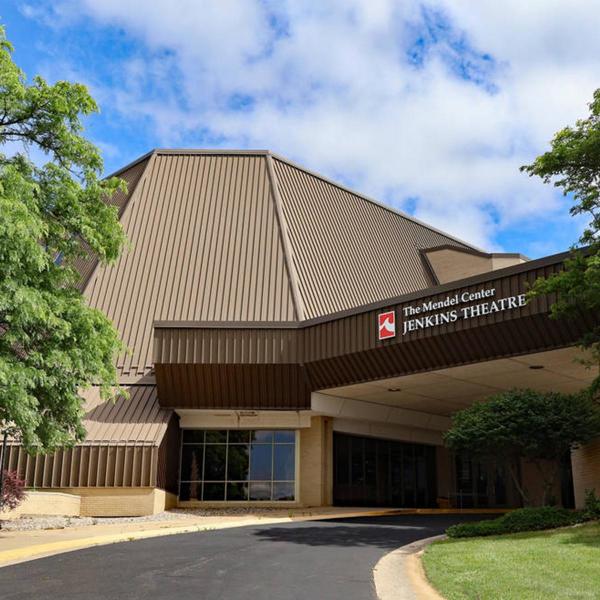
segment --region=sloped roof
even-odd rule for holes
[[[154,150],[117,174],[131,182],[127,198],[118,198],[122,222],[132,247],[113,266],[96,268],[84,291],[90,303],[109,315],[132,352],[118,359],[121,375],[144,375],[152,368],[152,327],[154,321],[296,321],[318,317],[429,287],[433,282],[419,249],[445,244],[467,248],[471,246],[265,151]]]
[[[144,445],[158,445],[165,434],[172,411],[160,408],[157,401],[156,385],[135,385],[127,388],[129,394],[129,398],[118,397],[115,401],[103,401],[100,396],[98,387],[92,387],[82,393],[85,404],[85,410],[84,425],[88,434],[82,445],[101,445],[110,443]]]

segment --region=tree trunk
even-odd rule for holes
[[[543,483],[543,490],[542,505],[545,506],[549,505],[549,501],[554,491],[554,487],[558,472],[560,468],[560,464],[554,464],[552,468],[545,469],[543,463],[548,461],[538,460],[532,460],[542,479]]]
[[[521,486],[517,472],[516,465],[511,462],[508,466],[509,471],[511,478],[521,497],[524,506],[529,506],[529,498],[525,491]]]

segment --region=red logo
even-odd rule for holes
[[[381,340],[395,337],[396,333],[395,322],[395,312],[394,310],[378,314],[378,334],[379,340]]]

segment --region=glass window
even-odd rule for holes
[[[227,500],[232,501],[243,501],[248,500],[248,483],[244,482],[229,482],[227,485]]]
[[[180,490],[180,500],[202,500],[202,482],[182,482]]]
[[[208,481],[213,480],[220,481],[225,480],[225,473],[227,445],[212,445],[206,444],[205,457],[204,480]]]
[[[250,440],[250,431],[246,430],[229,430],[229,444],[242,443],[247,444]]]
[[[203,492],[203,501],[225,501],[225,483],[213,483],[205,482]]]
[[[271,488],[272,486],[271,482],[250,482],[250,488],[249,499],[252,501],[271,500],[272,492]]]
[[[275,445],[274,450],[274,469],[273,480],[294,480],[295,466],[295,447],[292,445]]]
[[[286,500],[294,500],[294,487],[295,487],[293,482],[275,482],[273,485],[273,500],[285,501]]]
[[[255,442],[264,443],[271,443],[273,439],[273,431],[261,430],[251,431],[251,441]]]
[[[204,430],[183,430],[183,443],[204,443]]]
[[[243,481],[249,479],[249,467],[250,447],[248,444],[244,445],[238,444],[240,445],[229,445],[228,450],[227,475],[227,480],[236,480]]]
[[[203,479],[203,455],[204,447],[199,445],[182,445],[181,479],[184,481],[199,481]]]
[[[271,500],[290,501],[295,500],[295,469],[296,435],[294,430],[184,430],[182,439],[180,474],[180,500],[227,501]]]
[[[272,444],[260,444],[252,443],[251,448],[250,477],[253,480],[272,480]]]
[[[295,443],[295,431],[291,430],[276,430],[274,433],[274,439],[275,443]]]
[[[227,431],[208,430],[206,433],[206,444],[213,443],[227,443]]]

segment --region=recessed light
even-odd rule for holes
[[[536,370],[544,369],[544,366],[542,365],[531,365],[530,364],[529,369]]]
[[[387,392],[400,392],[401,390],[401,388],[395,387],[391,388],[388,388]]]

